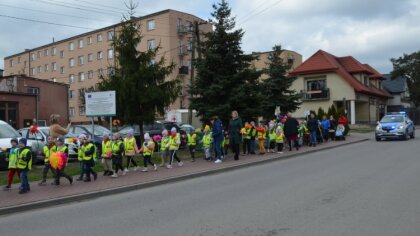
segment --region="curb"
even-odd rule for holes
[[[205,171],[182,175],[174,177],[143,183],[124,186],[92,192],[51,199],[22,204],[4,208],[0,208],[0,216],[27,211],[60,205],[68,203],[72,203],[121,193],[148,188],[160,185],[177,182],[181,181],[215,174],[227,171],[240,169],[258,165],[260,165],[280,160],[289,159],[308,154],[337,148],[363,142],[370,140],[369,138],[363,138],[363,139],[339,145],[321,148],[311,151],[313,152],[295,153],[283,157],[279,156],[269,159],[235,165],[218,169]]]

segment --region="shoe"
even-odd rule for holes
[[[119,176],[115,173],[112,175],[110,176],[113,178],[117,178]]]
[[[222,161],[218,159],[218,161],[217,159],[214,163],[218,164],[216,163],[222,163]]]
[[[89,178],[85,178],[87,179],[83,180],[83,182],[91,182],[91,179]]]
[[[178,166],[181,167],[183,166],[183,162],[182,161],[178,163]]]
[[[142,172],[148,172],[148,170],[149,169],[145,168],[140,171]]]
[[[24,194],[28,192],[29,191],[23,190],[21,190],[17,193],[22,194]]]
[[[126,168],[125,167],[124,172],[129,172],[128,168]]]
[[[73,177],[70,177],[69,180],[71,186],[73,183]]]
[[[38,185],[41,186],[45,186],[46,185],[46,181],[42,180],[44,181],[39,182]]]
[[[106,176],[111,176],[115,173],[113,171],[109,171],[108,175]]]
[[[77,181],[82,181],[83,179],[84,178],[80,177],[75,180]]]
[[[122,174],[124,177],[126,175],[128,171],[124,170]]]
[[[93,175],[94,177],[94,181],[97,180],[98,175],[96,174],[98,173],[94,173]]]
[[[133,171],[137,171],[139,168],[137,166],[133,168]]]
[[[104,171],[103,176],[107,176],[109,171]]]
[[[172,165],[167,165],[167,169],[172,169],[173,168]]]
[[[154,164],[154,170],[156,171],[158,167],[156,166],[158,165]]]
[[[5,186],[3,189],[3,191],[10,191],[11,189],[11,187],[9,186]]]

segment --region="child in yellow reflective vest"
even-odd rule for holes
[[[112,143],[109,136],[111,134],[109,134],[105,132],[103,135],[103,139],[101,147],[102,149],[101,155],[102,157],[102,163],[104,167],[104,171],[103,175],[105,176],[109,176],[113,175],[112,153]]]
[[[19,148],[18,145],[18,141],[16,138],[12,138],[14,139],[11,139],[11,146],[10,150],[6,159],[6,162],[8,162],[8,168],[7,185],[5,186],[3,190],[5,191],[9,191],[11,189],[11,185],[13,181],[13,178],[15,174],[16,174],[20,179],[19,174],[20,176],[19,169],[17,169],[17,156]]]
[[[256,128],[257,132],[258,141],[259,147],[259,154],[261,155],[265,154],[265,149],[264,145],[265,145],[266,134],[266,130],[262,124],[260,123],[258,127]]]
[[[283,150],[284,140],[284,134],[281,126],[278,126],[276,130],[275,137],[275,141],[277,145],[277,153],[283,153],[282,150]]]
[[[178,150],[181,143],[180,136],[175,127],[174,126],[171,130],[171,134],[169,142],[167,145],[169,149],[170,155],[169,163],[167,166],[168,170],[172,168],[172,163],[174,159],[178,161],[178,166],[182,167],[183,163],[178,157],[177,154],[177,150]]]
[[[142,172],[146,172],[148,171],[147,164],[151,164],[154,168],[155,172],[157,169],[157,165],[152,162],[151,159],[152,158],[155,146],[155,144],[153,140],[150,137],[149,133],[145,133],[144,138],[145,141],[144,142],[140,150],[140,151],[143,155],[144,162],[144,168],[142,171]]]
[[[168,159],[169,153],[169,146],[170,138],[168,135],[168,130],[164,129],[162,132],[162,137],[160,143],[160,156],[161,162],[160,167],[163,167],[165,164],[167,157]]]
[[[37,185],[43,186],[41,185],[46,185],[47,174],[50,169],[51,171],[54,176],[56,175],[55,171],[51,166],[49,160],[51,153],[56,152],[56,146],[52,137],[53,136],[48,136],[46,145],[43,147],[44,163],[44,167],[42,173],[42,179],[40,183]]]
[[[204,129],[204,134],[202,140],[204,150],[205,154],[205,160],[210,161],[211,159],[211,149],[212,137],[212,133],[210,132],[210,128],[207,124]]]

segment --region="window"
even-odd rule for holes
[[[107,37],[108,41],[109,41],[113,40],[114,34],[114,32],[112,31],[108,31],[107,33]]]
[[[69,65],[71,68],[74,67],[74,58],[70,58],[69,61]]]
[[[148,31],[156,29],[155,28],[155,21],[154,20],[151,20],[147,21],[147,29]]]
[[[69,99],[73,99],[74,97],[74,90],[69,90],[69,91],[68,95]]]
[[[307,90],[310,91],[325,90],[327,88],[326,81],[325,79],[313,79],[306,81],[307,83]]]
[[[79,97],[84,97],[85,93],[84,89],[80,89],[78,90],[79,92]]]
[[[52,56],[56,55],[56,50],[57,52],[56,47],[52,47],[51,50],[51,54]]]
[[[113,57],[113,49],[108,49],[108,53],[107,56],[108,54],[108,59],[112,59]]]
[[[147,46],[148,50],[151,50],[155,48],[156,47],[155,40],[153,39],[147,41]]]
[[[84,63],[84,57],[83,56],[79,56],[78,59],[78,63],[79,65],[83,65]]]
[[[369,86],[368,82],[368,78],[365,74],[363,78],[364,80],[363,81],[365,82],[363,82],[365,86]]]
[[[75,111],[74,107],[69,107],[69,117],[74,117],[75,113]]]
[[[97,37],[97,42],[102,42],[102,34],[98,34]]]
[[[44,51],[44,56],[48,56],[49,51],[50,50],[46,49]]]
[[[13,67],[14,61],[13,63],[13,59],[10,60],[10,65],[8,66]]]
[[[79,106],[79,115],[85,115],[85,106]]]
[[[63,66],[61,67],[60,68],[60,73],[63,74],[65,73],[65,67]]]
[[[103,69],[101,68],[100,67],[97,71],[98,78],[102,78],[101,77],[103,74]]]
[[[39,94],[39,88],[35,87],[27,87],[27,93],[30,94]]]
[[[107,69],[109,77],[110,76],[114,74],[114,68],[113,67],[109,67]]]
[[[31,61],[35,61],[35,53],[31,53]]]
[[[183,31],[182,26],[182,19],[180,18],[178,18],[178,26],[177,24],[178,30],[179,32]]]
[[[64,58],[64,54],[65,56],[64,51],[65,50],[61,50],[60,53],[60,58]]]
[[[84,40],[82,39],[81,38],[78,42],[78,46],[79,48],[83,48],[84,46]]]
[[[190,21],[186,21],[185,26],[186,31],[191,32],[193,27],[192,23]]]
[[[18,57],[17,62],[19,65],[21,62],[21,57]]]
[[[70,74],[69,77],[69,81],[70,85],[72,83],[74,83],[74,74]]]
[[[93,60],[93,54],[88,54],[88,62],[92,62]]]
[[[103,58],[103,54],[102,51],[98,51],[100,52],[97,52],[97,59],[100,60]]]
[[[48,64],[45,64],[44,67],[44,71],[47,72],[48,72],[49,69],[48,66],[49,68]]]
[[[38,51],[37,54],[37,58],[40,58],[41,56],[41,51]]]
[[[58,63],[54,62],[52,64],[52,71],[56,71],[57,69],[57,64]]]
[[[88,71],[88,79],[93,79],[93,71],[91,70],[92,71]]]
[[[69,50],[72,51],[74,50],[74,44],[75,43],[71,42],[69,44]]]
[[[94,43],[93,42],[92,38],[90,35],[87,39],[87,43],[90,44]]]
[[[78,76],[79,80],[79,82],[83,82],[84,80],[84,73],[83,72],[79,72]]]
[[[39,73],[43,72],[41,70],[41,66],[38,66],[38,73]]]
[[[192,51],[192,40],[189,40],[187,45],[187,49],[188,51]]]
[[[36,74],[36,68],[31,68],[31,69],[30,73],[31,71],[30,75],[32,75],[32,76]]]

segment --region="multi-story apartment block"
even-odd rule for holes
[[[94,88],[100,79],[100,75],[106,75],[113,72],[112,69],[115,65],[115,54],[111,44],[114,36],[118,34],[121,23],[119,23],[42,46],[9,56],[4,59],[4,76],[23,74],[36,78],[69,84],[69,117],[72,122],[76,123],[89,121],[85,116],[84,91]],[[149,48],[161,47],[158,53],[156,60],[163,56],[168,64],[174,62],[178,67],[167,79],[169,80],[180,76],[182,83],[182,90],[176,102],[172,104],[171,109],[180,109],[188,107],[188,89],[190,78],[193,30],[194,22],[200,22],[199,33],[212,31],[212,26],[201,19],[190,14],[172,10],[166,10],[136,18],[141,26],[140,30],[143,37],[141,42],[138,46],[138,50],[145,51]]]

